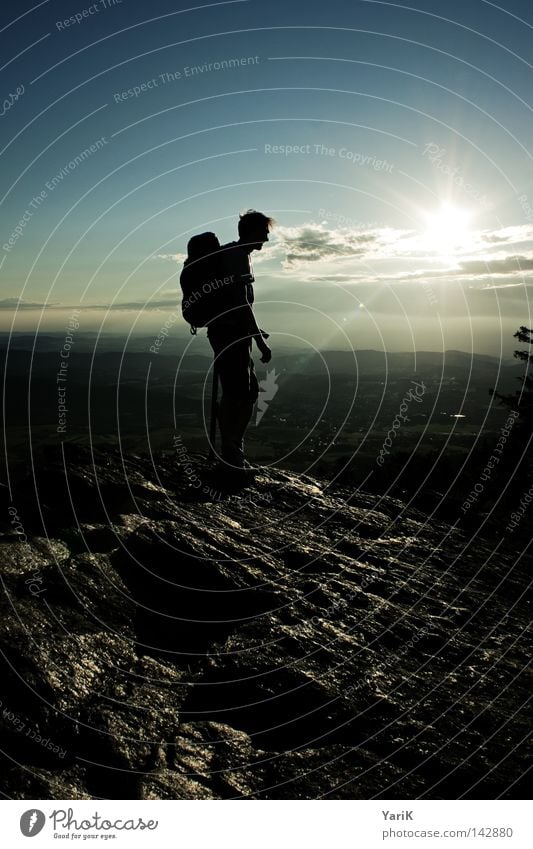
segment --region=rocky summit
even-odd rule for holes
[[[528,619],[526,564],[519,549],[446,524],[394,498],[357,491],[275,468],[259,469],[244,487],[224,487],[213,470],[198,457],[123,456],[115,449],[89,449],[68,445],[35,456],[30,473],[15,468],[2,492],[1,560],[2,580],[0,733],[3,763],[0,789],[7,799],[117,799],[520,798],[526,759],[520,746],[528,730],[524,708],[529,694],[521,675],[529,657],[523,637]]]

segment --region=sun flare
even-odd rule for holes
[[[464,245],[468,241],[470,233],[469,227],[472,214],[466,210],[450,205],[444,204],[436,211],[426,214],[425,219],[426,228],[424,235],[432,249],[446,253],[450,253],[454,249]]]

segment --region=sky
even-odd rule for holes
[[[389,350],[461,350],[509,356],[517,345],[512,335],[520,325],[533,326],[529,295],[533,281],[532,64],[533,8],[528,0],[382,2],[367,0],[293,3],[250,0],[191,4],[157,0],[147,5],[127,0],[6,2],[1,7],[0,34],[2,41],[0,331],[63,331],[75,309],[81,331],[152,335],[166,325],[177,338],[188,334],[179,314],[179,274],[190,235],[212,229],[224,243],[235,238],[239,212],[255,207],[278,221],[267,246],[253,257],[257,317],[274,345]]]

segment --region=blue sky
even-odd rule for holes
[[[252,206],[273,215],[279,221],[268,248],[254,261],[258,317],[280,342],[325,347],[371,347],[392,350],[458,348],[496,354],[514,349],[512,334],[520,323],[531,326],[529,296],[533,275],[532,65],[533,10],[528,2],[397,2],[263,3],[252,1],[189,5],[156,0],[148,6],[130,2],[49,2],[37,4],[8,2],[2,5],[2,219],[0,329],[63,329],[73,308],[81,309],[81,330],[154,333],[177,307],[178,273],[189,235],[213,228],[223,242],[235,237],[237,213]],[[186,335],[186,328],[177,320],[172,333]]]

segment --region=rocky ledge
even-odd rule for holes
[[[519,745],[527,733],[527,690],[521,675],[529,657],[523,638],[529,614],[523,596],[527,584],[526,565],[519,554],[433,519],[395,499],[337,488],[277,469],[262,470],[248,487],[232,492],[221,488],[205,463],[161,457],[124,457],[113,451],[66,447],[37,457],[31,475],[13,473],[10,491],[3,486],[3,521],[0,538],[3,583],[1,632],[2,694],[0,729],[3,766],[0,788],[6,798],[78,799],[91,798],[188,799],[247,798],[520,798],[526,759]]]

